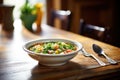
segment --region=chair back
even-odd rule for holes
[[[69,31],[70,29],[71,13],[71,11],[67,10],[68,11],[62,10],[53,10],[51,13],[51,18],[50,16],[51,20],[50,18],[51,22],[50,25],[56,27],[55,24],[56,22],[55,21],[56,19],[60,21],[60,25],[59,23],[61,29]]]
[[[105,42],[107,40],[108,36],[108,32],[107,28],[98,26],[85,23],[85,22],[82,18],[80,21],[80,34],[94,39]]]

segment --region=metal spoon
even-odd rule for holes
[[[109,63],[113,64],[117,64],[117,62],[106,55],[104,51],[103,51],[101,47],[95,44],[93,44],[92,47],[95,52],[99,55],[103,55],[108,61]]]

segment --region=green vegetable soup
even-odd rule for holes
[[[35,52],[36,53],[49,54],[66,54],[74,51],[78,49],[77,48],[74,44],[63,42],[45,42],[41,43],[37,43],[32,46],[29,47],[29,50]]]

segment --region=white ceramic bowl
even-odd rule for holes
[[[40,39],[38,40],[33,40],[26,43],[25,44],[23,47],[24,50],[29,53],[29,56],[36,60],[38,60],[40,64],[48,66],[58,66],[62,65],[66,63],[71,59],[76,56],[78,52],[82,49],[82,44],[79,42],[71,40],[65,39]],[[77,50],[67,54],[37,54],[34,52],[29,50],[28,48],[33,45],[37,43],[46,42],[52,42],[53,41],[55,42],[60,41],[65,42],[73,44],[77,46]]]

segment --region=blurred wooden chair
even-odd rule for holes
[[[50,25],[54,27],[57,27],[64,30],[70,31],[71,26],[70,28],[71,18],[71,11],[67,10],[68,11],[62,10],[53,10],[51,13],[50,21],[51,19]]]
[[[95,39],[101,41],[108,43],[112,42],[111,41],[111,38],[109,30],[109,28],[97,26],[95,25],[88,24],[82,19],[80,19],[80,30],[79,34],[82,35]]]

